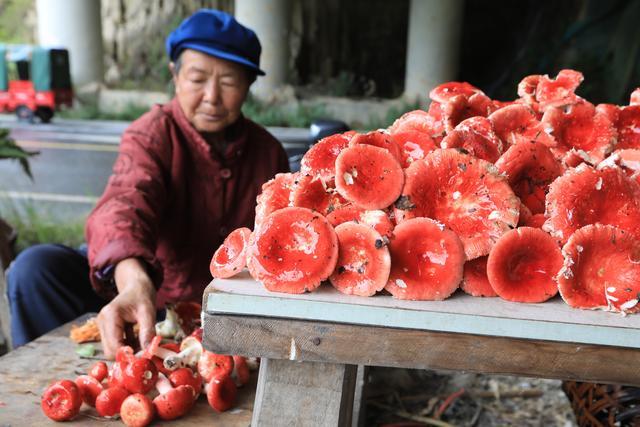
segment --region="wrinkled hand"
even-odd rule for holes
[[[115,270],[115,281],[119,292],[117,296],[99,312],[97,319],[105,357],[112,359],[119,347],[125,344],[125,330],[134,324],[139,324],[139,339],[141,348],[145,348],[154,336],[156,315],[155,302],[155,289],[142,264],[136,258],[129,258],[118,263]]]

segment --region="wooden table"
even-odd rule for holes
[[[0,426],[57,426],[62,425],[47,419],[40,409],[40,396],[48,384],[57,379],[74,379],[81,374],[85,374],[95,360],[80,358],[75,351],[76,345],[68,338],[71,323],[81,324],[90,316],[87,315],[57,329],[24,346],[18,348],[0,358]],[[192,411],[186,416],[180,419],[166,422],[156,421],[152,425],[181,426],[218,426],[245,427],[250,424],[257,376],[253,373],[252,380],[246,387],[239,389],[238,403],[234,410],[219,414],[210,408],[205,398],[201,397]],[[80,416],[65,424],[78,425],[124,425],[120,420],[97,419],[98,415],[93,408],[83,405]]]
[[[221,353],[244,354],[262,358],[252,424],[263,426],[294,425],[333,426],[351,424],[356,365],[453,370],[622,384],[640,386],[640,315],[623,316],[613,313],[572,309],[559,298],[542,304],[509,303],[498,298],[475,298],[459,292],[445,301],[399,301],[389,296],[359,297],[342,295],[326,284],[311,294],[294,295],[271,293],[244,273],[231,279],[213,281],[204,293],[204,343],[210,350]]]

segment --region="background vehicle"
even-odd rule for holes
[[[72,106],[73,95],[69,65],[68,50],[58,48],[48,48],[26,45],[0,45],[0,112],[9,111],[15,111],[17,116],[22,120],[32,121],[36,116],[45,123],[50,121],[56,109],[63,105]]]

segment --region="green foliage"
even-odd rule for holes
[[[7,202],[6,199],[2,203],[2,217],[17,231],[18,239],[16,245],[16,249],[18,252],[30,246],[41,243],[58,243],[73,247],[78,247],[84,240],[84,226],[86,218],[82,217],[63,221],[59,220],[52,220],[51,217],[33,204],[21,204],[20,208]]]
[[[35,7],[35,0],[4,0],[0,2],[0,42],[7,43],[33,43],[32,28],[26,24],[28,12]]]
[[[289,108],[277,105],[273,105],[261,102],[253,97],[249,96],[242,109],[244,115],[256,122],[264,126],[308,127],[314,120],[328,117],[325,110],[322,106],[309,106],[299,105]]]
[[[32,179],[33,179],[28,161],[29,157],[39,154],[40,153],[25,150],[16,144],[14,140],[9,135],[9,129],[0,129],[0,159],[10,159],[17,160],[20,164],[24,172]]]
[[[101,111],[96,105],[85,105],[83,106],[61,111],[56,113],[58,117],[69,119],[86,120],[114,120],[131,121],[135,120],[148,111],[150,111],[148,107],[135,104],[129,102],[122,111],[114,112]]]

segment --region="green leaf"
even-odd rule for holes
[[[39,154],[39,152],[29,151],[24,149],[16,144],[16,143],[9,135],[9,130],[1,128],[0,131],[0,159],[11,159],[18,160],[25,174],[27,174],[32,181],[33,178],[28,160],[31,156]]]
[[[80,345],[76,347],[76,353],[82,358],[91,358],[95,356],[96,350],[95,346],[92,344],[83,344],[85,345]]]

